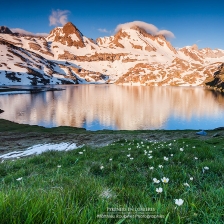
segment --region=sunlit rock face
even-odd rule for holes
[[[170,122],[180,123],[178,128],[182,129],[187,126],[181,126],[181,123],[193,122],[202,119],[213,121],[222,117],[224,110],[224,98],[219,96],[211,91],[202,88],[172,87],[144,87],[108,85],[103,85],[99,86],[93,85],[77,85],[75,86],[67,87],[65,91],[55,92],[51,92],[29,95],[25,94],[0,96],[0,106],[5,112],[0,115],[0,118],[2,118],[20,123],[36,124],[48,127],[57,126],[62,126],[85,127],[90,130],[95,125],[95,129],[104,129],[102,128],[125,130],[150,129],[169,129]]]
[[[0,85],[40,85],[53,84],[114,83],[120,85],[172,86],[202,86],[212,78],[214,73],[224,60],[224,50],[220,49],[213,50],[209,48],[202,49],[198,49],[197,45],[184,47],[178,50],[174,48],[164,35],[155,35],[136,25],[128,27],[121,27],[114,35],[107,37],[100,37],[96,41],[84,35],[73,23],[69,22],[62,27],[57,27],[52,30],[49,35],[45,37],[17,34],[13,33],[6,27],[0,27]]]
[[[74,46],[77,48],[81,48],[85,47],[85,44],[83,38],[83,34],[79,31],[77,27],[70,22],[68,22],[68,23],[63,26],[65,27],[60,28],[56,28],[50,32],[50,34],[48,38],[48,40],[51,40],[55,42],[58,42],[64,45],[70,46]]]

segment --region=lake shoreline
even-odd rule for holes
[[[201,136],[196,134],[197,130],[132,130],[134,131],[126,130],[109,130],[89,131],[83,128],[79,128],[63,126],[52,128],[46,128],[34,125],[20,124],[2,119],[0,119],[0,142],[2,143],[0,147],[0,154],[3,154],[14,151],[23,151],[30,147],[40,144],[54,144],[67,143],[74,144],[74,143],[78,146],[84,145],[92,147],[92,148],[103,147],[121,139],[125,139],[130,140],[137,139],[145,141],[163,142],[172,140],[183,139],[187,138],[190,139],[198,139],[204,141],[211,139],[220,138],[224,138],[224,128],[219,128],[212,130],[206,130],[207,134],[206,136]]]
[[[14,94],[25,93],[29,93],[29,94],[42,92],[53,91],[61,91],[65,89],[61,88],[50,87],[42,86],[37,86],[25,87],[19,86],[21,87],[4,86],[0,86],[0,95],[3,94]]]

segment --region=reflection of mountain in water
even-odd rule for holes
[[[171,116],[177,119],[185,120],[189,121],[193,118],[210,117],[211,121],[223,113],[224,97],[222,96],[214,97],[214,94],[210,91],[199,88],[169,87],[145,87],[106,85],[81,85],[77,86],[67,86],[66,91],[56,92],[48,92],[29,95],[25,94],[15,95],[8,95],[0,96],[0,108],[4,109],[5,113],[1,114],[0,117],[9,120],[22,123],[36,124],[46,126],[67,126],[82,127],[83,123],[88,124],[98,121],[102,128],[109,127],[113,129],[165,129],[166,123]]]

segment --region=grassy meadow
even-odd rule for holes
[[[103,147],[91,148],[86,146],[72,151],[64,152],[47,152],[37,156],[1,161],[0,166],[0,210],[1,224],[13,223],[18,224],[31,223],[36,224],[40,223],[65,224],[75,223],[79,224],[106,223],[128,223],[132,224],[143,223],[168,223],[172,224],[179,223],[196,223],[200,224],[219,223],[224,223],[224,190],[223,186],[224,174],[224,138],[220,136],[215,138],[205,139],[195,139],[185,138],[166,141],[152,141],[148,139],[121,139]]]

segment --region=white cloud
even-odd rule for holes
[[[153,35],[160,35],[160,34],[165,36],[167,38],[175,38],[174,34],[170,31],[166,30],[159,30],[155,25],[146,23],[147,22],[137,21],[132,21],[134,22],[123,23],[125,24],[120,24],[116,27],[115,32],[119,31],[121,29],[126,29],[130,28],[134,26],[137,26],[145,30],[149,33]]]
[[[99,28],[98,31],[104,33],[111,33],[111,31],[108,31],[108,30],[104,28],[105,29]]]
[[[68,10],[62,10],[58,9],[56,10],[52,10],[52,14],[49,16],[49,20],[50,24],[48,25],[53,26],[62,25],[62,26],[66,24],[68,21],[68,14],[71,12]]]
[[[45,37],[49,35],[49,33],[38,33],[34,34],[37,36],[41,36]]]
[[[165,30],[161,30],[157,32],[157,35],[162,35],[168,38],[175,38],[175,36],[171,31]]]
[[[17,33],[26,35],[37,36],[47,36],[50,34],[46,33],[33,33],[20,28],[10,28],[10,29],[13,33]]]

